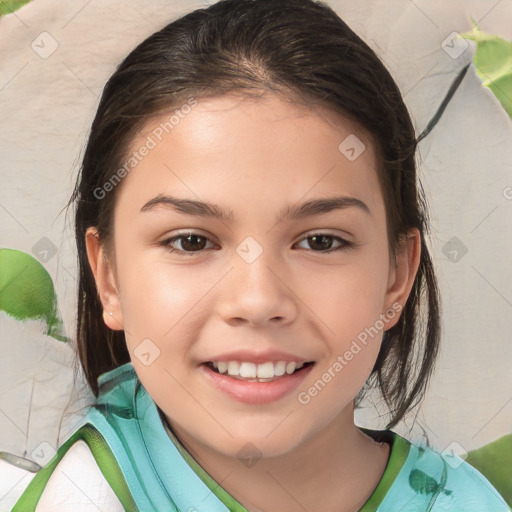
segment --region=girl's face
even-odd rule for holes
[[[105,321],[112,329],[124,329],[133,365],[142,383],[181,438],[234,458],[249,446],[264,456],[284,454],[331,427],[353,424],[353,400],[371,372],[379,351],[383,332],[395,324],[411,288],[419,257],[419,235],[413,231],[407,249],[398,254],[395,267],[389,256],[384,202],[378,180],[376,156],[371,142],[347,122],[326,111],[315,112],[268,94],[257,100],[230,96],[189,102],[188,107],[151,121],[133,142],[128,156],[138,160],[117,191],[114,231],[115,261],[106,266],[92,229],[87,236],[89,258],[106,312]],[[263,377],[267,381],[255,381],[253,371]]]

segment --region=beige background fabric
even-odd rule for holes
[[[441,358],[424,404],[395,429],[412,441],[420,442],[425,431],[433,447],[441,451],[450,446],[456,451],[469,451],[512,432],[512,264],[512,123],[492,93],[482,85],[473,65],[432,133],[421,143],[418,158],[420,174],[431,208],[432,232],[429,242],[441,285],[443,304],[443,333]],[[17,249],[34,255],[33,248],[44,236],[52,242],[55,254],[44,264],[55,283],[60,309],[69,337],[74,335],[76,311],[76,257],[71,218],[62,211],[72,191],[82,150],[104,84],[121,59],[141,40],[182,14],[209,3],[189,0],[76,0],[72,1],[36,0],[14,13],[0,19],[0,247]],[[481,29],[512,39],[512,1],[506,0],[435,1],[431,0],[352,1],[332,0],[327,2],[381,57],[399,85],[419,134],[425,128],[459,70],[472,59],[475,47],[472,42],[457,56],[446,52],[446,41],[452,33],[471,30],[470,15],[478,22]],[[72,346],[44,335],[40,321],[18,322],[0,311],[0,450],[35,461],[35,452],[51,458],[52,451],[71,433],[91,398],[81,379],[74,383]],[[369,399],[366,408],[357,411],[357,423],[372,428],[384,428],[386,418],[377,414]]]

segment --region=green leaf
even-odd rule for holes
[[[13,13],[19,9],[24,5],[30,2],[32,0],[0,0],[0,16]]]
[[[472,17],[473,30],[467,33],[461,34],[461,37],[475,41],[476,45],[476,49],[473,61],[477,69],[477,73],[482,80],[484,85],[490,89],[501,103],[508,115],[512,118],[512,41],[507,41],[499,36],[486,33],[480,30]]]
[[[45,319],[47,327],[46,334],[60,341],[69,341],[65,334],[62,321],[58,313],[57,300],[51,277],[41,263],[34,257],[22,251],[4,248],[0,252],[0,310],[4,311],[10,316],[20,321],[24,321],[32,319]]]
[[[439,484],[436,480],[420,470],[414,469],[409,476],[409,483],[412,488],[417,492],[424,494],[432,494],[439,489]]]
[[[474,467],[485,476],[504,498],[508,505],[512,507],[512,434],[508,434],[495,441],[475,450],[469,452],[466,459],[467,463]]]

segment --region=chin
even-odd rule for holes
[[[261,458],[269,458],[283,456],[295,449],[306,440],[305,433],[301,432],[290,423],[287,427],[279,424],[279,421],[272,421],[272,428],[263,428],[260,421],[256,420],[254,425],[249,425],[245,422],[236,428],[232,425],[228,428],[229,434],[223,431],[223,435],[212,435],[211,431],[203,433],[203,442],[213,450],[227,457],[242,459],[246,457]]]
[[[265,459],[283,456],[292,451],[301,441],[294,443],[288,438],[277,437],[272,440],[260,435],[256,436],[245,435],[247,436],[232,439],[227,443],[211,445],[212,449],[225,456],[231,458],[235,458],[248,465],[261,459]]]

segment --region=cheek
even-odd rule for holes
[[[313,395],[321,388],[324,400],[343,406],[346,398],[355,396],[368,377],[378,356],[382,339],[382,332],[389,327],[382,321],[387,277],[387,266],[381,259],[370,256],[361,256],[358,263],[341,268],[334,274],[325,277],[309,293],[309,300],[304,301],[308,304],[316,304],[314,314],[322,321],[316,323],[323,329],[319,336],[327,346],[326,357],[318,368],[318,373],[321,377],[317,387],[311,390]],[[317,414],[324,414],[320,409]]]
[[[189,357],[191,347],[200,336],[205,317],[212,314],[212,290],[225,273],[209,270],[201,271],[192,265],[181,265],[169,262],[164,253],[160,254],[146,250],[137,255],[134,251],[130,257],[118,265],[121,290],[121,304],[127,344],[134,366],[138,364],[136,355],[142,351],[143,341],[149,339],[151,343],[145,342],[148,348],[159,355],[151,368],[173,368],[173,372],[181,372],[184,368],[183,362]]]
[[[330,332],[330,337],[336,337],[343,340],[354,337],[363,329],[371,326],[375,323],[383,309],[387,279],[383,265],[381,261],[366,265],[362,262],[344,267],[335,272],[325,276],[312,287],[313,282],[309,279],[309,304],[314,304],[314,313],[324,321]]]
[[[350,272],[324,283],[328,291],[324,295],[317,291],[318,317],[322,320],[316,324],[322,326],[323,332],[318,334],[327,347],[326,357],[317,366],[314,379],[304,388],[300,390],[299,401],[319,423],[328,422],[355,397],[368,378],[380,351],[383,330],[387,328],[381,319],[383,303],[382,298],[382,275],[375,275],[366,268],[358,271],[353,267]]]
[[[174,327],[186,314],[197,300],[197,287],[192,286],[187,273],[174,269],[171,273],[171,266],[167,264],[160,258],[151,258],[153,251],[137,251],[132,249],[131,252],[119,252],[120,256],[118,262],[118,275],[120,283],[120,298],[127,341],[130,348],[144,338],[154,339],[157,344],[161,345],[165,339],[171,336]]]

